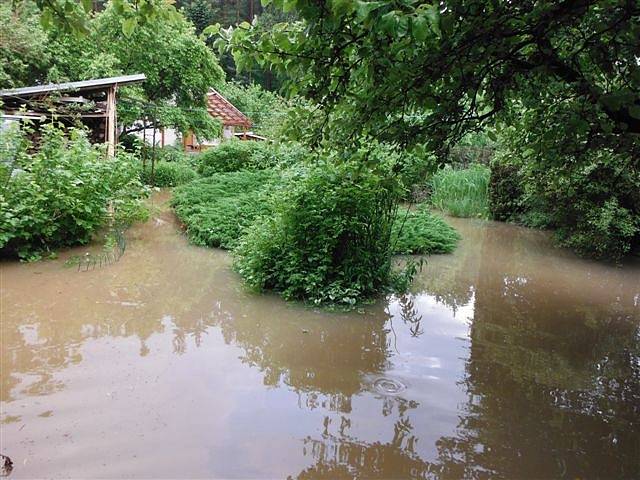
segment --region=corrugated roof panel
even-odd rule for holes
[[[81,91],[94,90],[113,85],[125,85],[142,82],[146,80],[145,74],[135,74],[122,76],[63,83],[42,85],[6,90],[0,90],[0,97],[21,97],[42,94],[51,92],[68,91]]]

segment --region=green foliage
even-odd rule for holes
[[[16,9],[12,10],[10,2],[0,2],[0,89],[18,87],[45,78],[46,70],[50,60],[50,56],[47,46],[47,39],[45,34],[39,26],[32,4],[25,2],[18,5]]]
[[[218,173],[231,172],[245,170],[258,170],[271,168],[277,166],[289,166],[303,162],[308,155],[308,150],[296,143],[278,144],[273,144],[265,142],[245,141],[232,139],[232,140],[222,142],[219,146],[208,149],[196,157],[194,161],[197,165],[199,173],[206,176]]]
[[[63,4],[60,8],[75,4],[74,0],[49,0],[50,6],[46,1],[39,19],[46,25],[46,32],[37,23],[37,15],[32,12],[20,23],[21,27],[15,30],[12,18],[20,18],[21,13],[4,4],[0,8],[2,22],[0,33],[7,27],[7,42],[0,41],[0,86],[19,86],[40,81],[62,82],[138,73],[144,73],[148,79],[139,86],[123,87],[120,91],[118,106],[118,119],[125,135],[135,128],[134,123],[144,118],[157,126],[173,127],[182,132],[191,130],[203,138],[213,138],[220,133],[220,123],[211,117],[206,110],[205,97],[210,88],[222,83],[224,75],[213,53],[196,34],[193,27],[170,3],[160,0],[110,1],[104,10],[81,17],[85,29],[82,35],[70,34],[74,27],[69,25],[51,13],[58,3]],[[62,10],[71,17],[76,10]],[[16,8],[23,4],[28,2],[15,2]]]
[[[501,221],[509,221],[516,220],[523,212],[522,198],[524,194],[524,190],[519,173],[519,165],[504,158],[498,158],[491,162],[490,171],[491,169],[488,193],[488,203],[490,212],[493,219]]]
[[[254,170],[259,168],[259,165],[254,165],[253,160],[254,154],[260,147],[259,142],[247,141],[243,141],[233,139],[223,142],[218,146],[207,149],[197,157],[196,161],[199,173],[205,176],[212,175],[216,173],[233,172],[243,170]],[[267,168],[272,165],[266,165],[261,168]]]
[[[134,157],[124,153],[115,158],[107,158],[102,150],[90,144],[83,131],[71,129],[67,138],[64,132],[53,125],[49,124],[44,126],[38,149],[34,151],[24,132],[3,131],[0,139],[2,156],[1,163],[5,174],[0,189],[0,249],[3,254],[14,255],[27,259],[38,258],[41,252],[64,246],[87,243],[95,232],[108,222],[126,224],[145,217],[146,211],[142,205],[143,187],[137,179]]]
[[[234,252],[236,269],[250,286],[258,290],[269,289],[279,292],[287,299],[307,300],[317,304],[353,305],[358,301],[372,297],[388,286],[391,278],[391,253],[389,249],[392,225],[396,211],[395,207],[401,186],[385,172],[368,167],[356,159],[344,162],[332,158],[319,163],[300,179],[282,190],[274,202],[274,214],[260,218],[247,231]]]
[[[141,179],[143,183],[159,187],[173,187],[187,183],[197,178],[198,174],[190,164],[183,162],[161,160],[156,161],[152,172],[151,161],[147,162],[146,167],[141,170]]]
[[[251,119],[253,123],[252,130],[272,140],[280,138],[282,129],[289,105],[282,97],[255,84],[245,85],[235,82],[228,82],[221,87],[220,91],[230,102]]]
[[[460,217],[488,217],[488,207],[487,200],[490,169],[482,165],[473,165],[466,169],[455,169],[448,166],[438,171],[431,179],[431,195],[430,200],[433,206],[453,216]]]
[[[423,206],[414,211],[401,212],[394,221],[391,245],[395,254],[435,254],[450,253],[455,249],[460,238],[459,234],[440,217],[433,214]]]
[[[634,159],[640,144],[632,139],[622,140],[617,133],[611,132],[611,136],[618,137],[619,147],[615,149],[605,148],[599,141],[608,142],[603,138],[594,141],[592,131],[582,129],[577,113],[578,106],[569,100],[559,104],[546,104],[518,109],[510,120],[511,125],[502,129],[500,150],[492,166],[495,185],[491,202],[494,216],[508,219],[536,227],[548,227],[556,229],[556,237],[560,244],[572,248],[582,255],[611,259],[618,261],[629,252],[640,247],[640,172]],[[590,142],[594,143],[593,148],[584,148]],[[568,142],[567,138],[574,138],[576,142]]]
[[[349,148],[358,138],[371,136],[381,141],[409,146],[423,141],[442,160],[466,164],[471,155],[485,158],[490,144],[484,140],[465,146],[458,143],[472,132],[485,131],[492,143],[504,129],[517,145],[508,152],[522,159],[523,198],[505,198],[514,192],[514,185],[495,184],[493,204],[499,217],[509,216],[509,210],[532,223],[554,226],[562,242],[586,254],[617,257],[637,247],[638,183],[640,148],[640,66],[636,60],[640,44],[640,3],[621,0],[598,2],[504,2],[453,0],[441,4],[418,2],[352,2],[339,0],[325,4],[304,0],[274,0],[275,5],[298,13],[302,21],[275,26],[270,32],[247,26],[220,31],[219,47],[232,49],[240,66],[248,68],[254,63],[289,75],[288,93],[302,93],[312,104],[313,111],[294,110],[301,115],[296,122],[296,136],[318,143]],[[458,197],[453,204],[440,206],[457,215],[486,215],[486,206]]]
[[[276,25],[268,31],[246,25],[233,29],[221,29],[218,46],[231,48],[240,67],[248,68],[255,63],[289,75],[289,93],[301,93],[324,109],[326,129],[315,132],[317,137],[348,145],[353,137],[364,132],[383,141],[421,142],[426,138],[433,150],[444,154],[463,136],[499,114],[513,102],[561,93],[553,98],[573,98],[587,109],[602,117],[602,122],[587,121],[587,125],[601,132],[616,128],[627,135],[640,132],[640,115],[634,115],[640,95],[640,67],[635,59],[640,42],[640,28],[636,22],[640,7],[625,0],[580,3],[547,1],[537,2],[534,7],[527,3],[456,0],[446,1],[446,8],[439,8],[437,3],[354,2],[338,0],[327,5],[307,0],[275,0],[273,4],[287,11],[297,11],[302,21]]]
[[[245,171],[211,175],[176,188],[173,194],[172,203],[178,216],[185,226],[189,237],[192,242],[199,245],[229,249],[234,247],[245,230],[258,216],[270,214],[271,208],[267,194],[279,180],[281,175],[269,169],[253,172]]]

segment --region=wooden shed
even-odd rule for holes
[[[144,74],[130,75],[63,83],[42,85],[0,91],[0,99],[3,103],[0,107],[0,120],[29,120],[40,122],[53,117],[70,122],[78,118],[90,129],[92,141],[96,143],[107,143],[108,155],[114,155],[117,139],[117,118],[116,107],[118,87],[143,82],[146,78]]]

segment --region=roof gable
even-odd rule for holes
[[[239,126],[247,128],[251,127],[251,121],[239,110],[217,91],[213,88],[207,95],[207,107],[208,111],[212,116],[221,120],[224,126]]]

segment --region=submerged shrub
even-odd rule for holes
[[[457,169],[447,166],[436,173],[431,180],[431,196],[430,200],[433,206],[454,217],[487,217],[489,212],[488,205],[488,187],[490,172],[488,167],[476,164],[464,169]]]
[[[150,163],[147,163],[145,167],[141,167],[141,178],[144,183],[159,187],[174,187],[191,181],[198,177],[198,174],[190,164],[182,162],[174,162],[160,161],[155,163],[152,175],[152,168]]]
[[[554,229],[557,242],[584,256],[618,261],[635,249],[640,249],[640,172],[634,168],[631,155],[624,151],[617,153],[603,149],[590,149],[565,152],[561,137],[556,144],[550,144],[544,150],[531,148],[522,134],[522,130],[512,127],[505,131],[505,137],[500,151],[492,163],[492,175],[490,193],[490,202],[492,214],[496,219],[513,221],[530,227]]]
[[[280,181],[280,174],[272,170],[264,170],[254,172],[246,171],[215,174],[178,187],[174,190],[172,203],[178,216],[186,227],[187,234],[192,242],[198,245],[230,249],[234,247],[245,230],[259,216],[271,213],[271,208],[267,197],[272,188]]]
[[[401,212],[397,215],[393,225],[392,246],[394,254],[433,254],[450,253],[455,249],[460,238],[459,234],[440,217],[429,212],[427,208],[421,207],[415,211]]]
[[[260,218],[250,227],[234,252],[236,269],[250,286],[258,290],[269,289],[279,292],[286,298],[333,304],[352,305],[360,300],[372,297],[389,284],[391,267],[390,243],[392,226],[396,211],[396,204],[401,188],[398,182],[382,170],[368,167],[361,161],[333,162],[329,159],[312,168],[309,173],[287,189],[282,189],[274,202],[274,214]]]
[[[134,157],[126,153],[120,153],[117,158],[107,158],[101,148],[90,144],[83,130],[72,129],[67,133],[51,124],[44,125],[37,151],[27,139],[24,132],[1,132],[0,137],[3,170],[6,178],[0,185],[0,250],[4,254],[17,255],[24,259],[37,258],[43,252],[59,247],[87,243],[96,231],[108,222],[128,223],[145,217],[146,211],[142,203],[144,190],[138,178]]]

